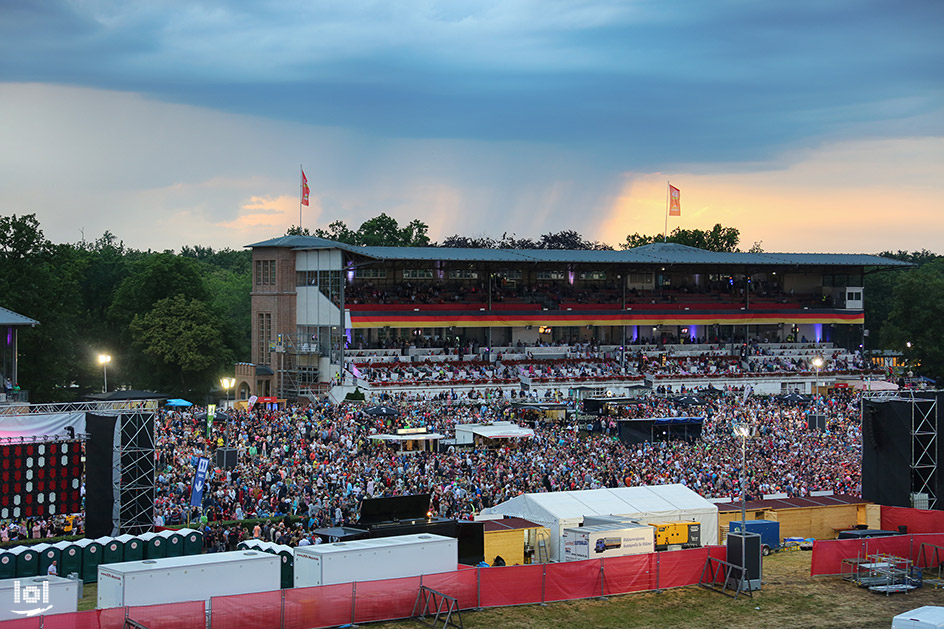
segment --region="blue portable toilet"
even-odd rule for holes
[[[771,552],[780,550],[781,546],[780,533],[780,524],[778,521],[766,520],[746,520],[746,532],[759,534],[761,538],[761,549],[764,556],[768,556]],[[733,533],[741,531],[742,522],[739,520],[729,522],[729,532]]]

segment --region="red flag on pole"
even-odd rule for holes
[[[309,207],[309,194],[310,192],[307,180],[303,170],[301,172],[302,183],[301,190],[301,204]]]
[[[670,184],[669,187],[670,196],[669,215],[674,216],[680,216],[681,212],[680,205],[680,190]]]

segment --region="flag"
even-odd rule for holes
[[[669,183],[669,195],[670,199],[669,208],[669,215],[674,216],[680,216],[681,212],[680,205],[680,190]]]
[[[310,190],[308,185],[307,178],[302,169],[301,174],[302,183],[301,188],[301,204],[309,207],[309,196]]]

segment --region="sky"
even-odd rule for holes
[[[160,250],[192,245],[235,248],[277,236],[299,222],[299,169],[303,166],[311,189],[311,205],[302,209],[301,225],[312,230],[340,219],[353,228],[384,211],[404,224],[417,217],[428,224],[433,241],[452,235],[534,237],[567,229],[616,246],[632,233],[657,234],[665,229],[667,181],[681,190],[682,215],[668,220],[668,228],[707,229],[716,223],[740,229],[742,250],[758,242],[764,251],[873,253],[885,250],[944,250],[944,4],[938,0],[570,0],[322,0],[253,2],[204,0],[0,0],[0,215],[35,213],[47,237],[55,242],[94,240],[107,230],[132,248]]]

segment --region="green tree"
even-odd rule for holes
[[[319,237],[347,244],[365,246],[404,246],[419,247],[430,246],[431,242],[428,235],[428,225],[418,219],[414,219],[401,229],[396,219],[382,212],[380,215],[363,222],[357,231],[353,231],[342,221],[335,221],[330,224],[327,230],[315,229],[313,235]],[[307,230],[297,230],[299,234],[308,235]],[[293,233],[291,228],[288,233]]]
[[[175,393],[202,392],[212,387],[220,371],[233,361],[232,353],[226,346],[220,320],[209,305],[196,299],[179,294],[159,300],[149,312],[135,315],[129,327],[135,347],[140,350],[152,368],[150,379],[151,384]]]
[[[937,325],[944,319],[944,259],[939,258],[916,269],[900,275],[893,291],[893,304],[889,315],[881,330],[882,338],[889,348],[900,350],[919,373],[938,379],[944,377],[944,348]]]
[[[731,227],[724,227],[720,224],[716,224],[709,230],[675,228],[664,241],[711,251],[726,252],[738,252],[739,230]],[[622,249],[628,249],[655,243],[662,242],[663,238],[658,235],[644,235],[637,233],[627,236],[625,242],[620,245]],[[754,247],[760,247],[757,242]]]
[[[30,401],[56,401],[73,399],[75,391],[66,386],[75,380],[77,361],[77,341],[80,328],[78,324],[81,299],[80,282],[83,272],[83,263],[71,246],[52,244],[46,239],[34,214],[0,216],[0,305],[38,321],[40,325],[30,328],[21,328],[19,334],[18,384],[30,392]]]

